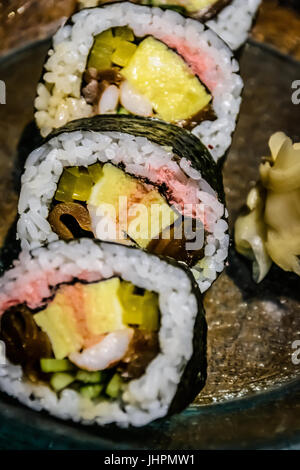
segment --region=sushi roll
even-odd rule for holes
[[[154,118],[183,127],[195,134],[210,149],[215,161],[222,157],[230,145],[241,101],[242,79],[238,73],[239,67],[230,50],[215,34],[197,21],[185,18],[175,12],[123,2],[80,11],[54,36],[53,44],[44,68],[42,79],[37,89],[35,120],[42,136],[47,136],[53,129],[58,128],[75,119],[105,114],[128,114]]]
[[[58,239],[68,240],[85,236],[136,246],[149,252],[168,257],[184,263],[192,270],[203,293],[223,270],[228,252],[229,236],[221,173],[207,150],[200,141],[185,130],[158,121],[126,116],[107,115],[75,121],[51,134],[46,142],[31,153],[26,162],[22,180],[18,211],[17,234],[23,250],[32,249]]]
[[[233,0],[215,16],[209,20],[206,24],[222,38],[229,46],[233,50],[237,50],[245,43],[262,0]]]
[[[198,289],[188,271],[179,265],[133,248],[86,239],[68,242],[60,241],[30,252],[23,252],[13,268],[0,279],[0,339],[2,343],[0,354],[0,389],[37,411],[46,410],[53,415],[78,422],[103,425],[113,422],[124,427],[129,425],[140,426],[185,408],[195,397],[204,385],[206,376],[206,324]]]
[[[132,0],[134,3],[172,9],[184,15],[198,20],[206,24],[213,30],[229,45],[231,49],[236,50],[246,41],[261,0]],[[80,8],[86,8],[111,3],[117,0],[80,0]]]

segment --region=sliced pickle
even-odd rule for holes
[[[133,31],[128,27],[124,26],[126,27],[116,27],[114,30],[115,36],[131,42],[135,39]]]
[[[63,202],[71,202],[73,199],[73,195],[75,184],[77,179],[77,175],[75,175],[72,173],[65,170],[64,170],[59,182],[55,195],[55,199],[58,201]]]
[[[110,29],[96,36],[88,60],[87,68],[94,68],[100,71],[111,68],[112,62],[120,66],[126,66],[135,51],[136,47],[132,42],[134,39],[134,33],[127,27],[118,27],[113,30]]]
[[[102,70],[109,69],[112,65],[111,57],[114,51],[114,47],[104,43],[97,44],[97,48],[96,45],[97,40],[96,38],[95,44],[91,51],[88,61],[88,68],[94,68],[98,70]]]
[[[93,183],[97,183],[103,174],[103,165],[99,164],[101,163],[96,163],[94,164],[89,166],[88,169],[89,174],[92,179]]]
[[[81,172],[80,171],[79,167],[75,166],[77,167],[70,167],[65,170],[67,173],[71,173],[73,175],[77,177],[79,177]]]
[[[86,201],[89,197],[93,184],[93,180],[87,169],[83,168],[75,167],[65,168],[63,172],[59,181],[57,189],[54,197],[57,201],[64,202],[70,202],[74,200],[82,201]]]
[[[89,174],[81,174],[77,179],[74,186],[72,197],[73,200],[83,201],[87,201],[91,192],[93,184],[93,180]]]
[[[135,294],[135,286],[128,282],[122,282],[122,283],[119,289],[119,296],[123,306],[124,307],[123,320],[128,326],[133,325],[149,331],[157,331],[159,326],[158,303],[158,299],[157,294],[149,291],[144,291],[142,295]]]
[[[137,48],[138,47],[134,44],[130,42],[126,41],[122,41],[118,46],[114,52],[112,56],[112,62],[117,65],[123,67],[127,65],[135,52]]]
[[[104,46],[102,45],[107,45],[113,47],[114,43],[114,38],[112,29],[109,29],[105,31],[96,36],[95,39],[93,47],[93,49],[100,49]]]

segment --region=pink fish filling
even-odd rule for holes
[[[206,213],[208,209],[199,199],[198,194],[199,188],[197,182],[190,179],[179,169],[175,171],[165,165],[157,169],[150,166],[148,167],[149,175],[149,179],[154,183],[160,185],[164,183],[168,185],[167,195],[169,204],[174,206],[183,216],[199,219],[207,230],[207,226]]]
[[[47,271],[38,273],[26,280],[23,278],[15,282],[12,294],[0,294],[0,316],[8,309],[16,305],[23,304],[25,303],[30,309],[35,309],[45,305],[45,300],[52,297],[52,293],[51,288],[63,283],[70,283],[75,277],[80,280],[88,282],[93,282],[101,279],[101,275],[97,272],[82,271],[73,275],[58,272],[57,270]]]
[[[183,41],[180,37],[164,36],[162,35],[159,39],[165,43],[168,47],[174,49],[182,56],[193,72],[194,74],[198,76],[211,92],[217,87],[218,81],[222,82],[223,76],[221,69],[217,65],[215,61],[212,57],[208,55],[206,51],[201,54],[199,52],[199,48],[193,47],[186,41]],[[212,72],[210,71],[215,71],[217,76],[213,79],[208,77],[208,72]]]

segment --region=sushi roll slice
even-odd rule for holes
[[[206,23],[209,27],[219,35],[229,46],[233,50],[237,50],[245,43],[247,39],[259,7],[262,1],[263,0],[233,0],[215,16]]]
[[[206,324],[198,289],[188,271],[179,265],[133,248],[86,239],[67,243],[60,241],[30,252],[23,252],[13,268],[0,279],[0,338],[2,346],[0,352],[0,389],[36,410],[45,410],[58,417],[88,424],[96,423],[100,425],[115,423],[121,426],[142,426],[154,420],[183,409],[194,399],[204,385],[206,376]]]
[[[198,20],[206,24],[213,30],[229,45],[231,49],[236,50],[246,41],[261,0],[132,0],[134,3],[172,9],[184,15]],[[110,3],[117,0],[80,0],[80,8],[86,8]]]
[[[100,116],[73,122],[53,133],[44,144],[32,152],[26,161],[19,202],[19,219],[17,225],[17,233],[23,249],[32,249],[46,243],[60,239],[68,240],[85,236],[136,246],[147,251],[183,262],[192,269],[203,293],[223,270],[228,252],[229,236],[221,173],[207,150],[199,140],[184,130],[161,122],[140,118],[113,115],[104,117]]]
[[[191,130],[210,150],[215,160],[223,157],[230,144],[241,102],[242,80],[238,73],[239,67],[230,50],[215,34],[197,21],[185,18],[173,11],[141,6],[126,2],[83,10],[72,17],[67,25],[54,36],[52,47],[45,65],[42,81],[38,85],[35,103],[35,119],[42,136],[47,136],[53,129],[58,128],[75,119],[106,114],[128,114],[154,118]]]

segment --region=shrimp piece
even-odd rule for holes
[[[81,353],[72,353],[69,357],[70,361],[74,363],[79,368],[90,371],[97,371],[106,369],[118,362],[124,357],[128,349],[133,336],[133,330],[128,328],[113,332],[106,335],[96,344],[83,350]]]
[[[152,109],[152,105],[149,100],[138,92],[128,81],[124,81],[121,85],[120,90],[120,100],[123,107],[128,111],[135,115],[148,117],[153,115]]]
[[[103,114],[115,112],[118,105],[120,92],[118,87],[114,85],[110,85],[110,86],[106,88],[101,97],[99,103],[98,108],[99,114]]]

